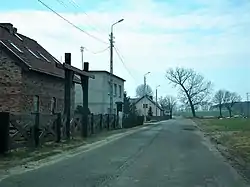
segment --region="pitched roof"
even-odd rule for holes
[[[134,103],[135,105],[137,103],[140,98],[130,98],[130,102]]]
[[[110,75],[110,72],[103,70],[91,70],[88,72],[95,73],[105,73],[109,75]],[[118,76],[113,74],[113,76],[123,81],[127,81],[126,80]]]
[[[39,44],[34,40],[28,37],[21,34],[17,33],[17,29],[13,27],[13,25],[9,23],[0,23],[0,46],[1,46],[9,52],[19,59],[20,63],[22,63],[29,70],[31,70],[49,75],[61,78],[64,78],[64,70],[60,69],[55,65],[60,62],[47,51]],[[79,82],[80,80],[78,78],[74,77],[74,82]]]
[[[161,110],[163,110],[161,106],[151,99],[150,96],[146,95],[140,98],[134,98],[130,99],[132,103],[133,102],[135,105],[137,103],[144,98],[146,98],[155,105]]]

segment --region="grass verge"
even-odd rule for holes
[[[75,148],[102,140],[114,134],[118,134],[127,131],[127,129],[118,129],[120,130],[104,131],[100,133],[96,134],[95,134],[86,139],[82,139],[81,137],[73,137],[75,138],[67,141],[65,141],[65,140],[59,143],[51,142],[47,142],[37,148],[20,148],[12,150],[6,155],[4,156],[0,156],[0,170],[7,170],[7,169],[18,165],[22,165],[33,161],[38,161],[45,158],[67,151],[69,151]]]
[[[224,156],[225,156],[236,166],[243,172],[245,176],[250,179],[250,123],[250,119],[240,118],[234,118],[230,119],[193,119],[196,123],[205,133],[205,134],[209,136],[213,142],[215,142],[217,146]]]

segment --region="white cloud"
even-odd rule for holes
[[[167,12],[179,11],[177,8],[167,4],[158,4],[150,0],[149,1],[125,1],[120,5],[116,4],[112,1],[107,1],[101,4],[99,9],[87,11],[87,15],[83,13],[63,13],[62,15],[84,30],[107,42],[111,24],[121,18],[126,20],[115,27],[115,45],[121,52],[125,59],[126,65],[134,75],[135,81],[124,68],[115,54],[114,65],[116,74],[127,79],[126,86],[132,96],[135,85],[143,81],[142,77],[145,72],[150,71],[154,72],[151,77],[153,84],[157,84],[157,81],[165,83],[164,74],[166,68],[178,65],[193,67],[204,73],[209,68],[223,68],[226,66],[235,66],[240,64],[249,67],[249,60],[250,56],[248,50],[250,41],[249,32],[250,14],[242,9],[237,8],[228,10],[220,14],[218,10],[222,10],[223,6],[206,1],[196,0],[198,2],[206,5],[206,7],[187,13],[180,14],[176,13],[172,15]],[[107,47],[107,45],[99,42],[74,28],[53,13],[42,11],[21,11],[0,12],[0,22],[12,22],[18,29],[22,33],[36,40],[41,44],[57,58],[59,59],[63,56],[65,52],[71,52],[73,65],[81,68],[81,63],[80,46],[84,46],[93,51],[98,51]],[[84,54],[84,59],[90,62],[90,69],[109,69],[109,49],[103,53],[95,55],[87,51]],[[111,11],[109,8],[111,3],[115,8]]]

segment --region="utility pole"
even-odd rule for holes
[[[110,114],[113,114],[113,29],[111,29],[110,40]]]
[[[161,86],[159,84],[156,88],[156,115],[154,116],[159,116],[157,115],[158,111],[158,100],[157,95],[158,89],[157,88]]]
[[[146,76],[147,75],[151,72],[149,72],[145,74],[144,77],[144,94],[143,92],[145,98],[147,90]],[[144,122],[146,122],[146,106],[145,99],[144,97],[144,102],[143,106],[144,110]]]
[[[84,70],[84,66],[83,57],[84,47],[81,46],[80,48],[81,54],[81,60],[82,66],[82,70]]]
[[[248,93],[250,92],[246,93],[247,97],[247,117],[249,117],[249,97],[250,93]]]
[[[109,42],[110,40],[110,109],[109,114],[113,114],[114,113],[113,106],[113,52],[114,42],[113,29],[114,25],[115,25],[123,21],[125,19],[122,19],[118,21],[111,25],[111,30],[110,37]]]

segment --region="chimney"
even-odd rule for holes
[[[153,100],[153,96],[149,96],[150,99]]]
[[[10,23],[0,23],[0,27],[1,26],[5,28],[12,34],[14,34],[14,29],[12,24]]]
[[[13,34],[17,34],[17,28],[14,27],[13,30]]]

